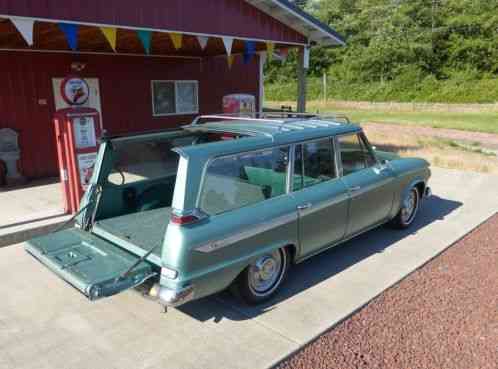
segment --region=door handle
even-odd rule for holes
[[[298,205],[297,208],[299,210],[304,210],[308,209],[312,207],[312,204],[310,203],[306,203],[304,204]]]
[[[361,187],[359,186],[354,186],[350,188],[350,192],[357,192],[361,190]]]
[[[381,173],[386,171],[390,168],[386,165],[381,165],[377,167],[378,171]]]

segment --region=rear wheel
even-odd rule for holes
[[[420,195],[417,187],[412,187],[403,200],[401,208],[399,212],[396,216],[391,222],[391,223],[395,228],[402,229],[408,228],[413,222],[418,212],[420,200]]]
[[[237,278],[233,287],[235,294],[248,304],[256,304],[264,302],[270,299],[278,290],[285,278],[290,265],[290,256],[287,248],[282,248],[261,256],[254,262],[247,267]]]

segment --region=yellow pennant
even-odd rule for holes
[[[271,42],[266,42],[267,52],[268,57],[268,61],[271,61],[272,59],[275,47],[275,44]]]
[[[233,65],[234,61],[234,55],[227,55],[227,60],[229,69],[231,69]]]
[[[116,28],[110,27],[101,27],[100,29],[109,43],[111,47],[115,52],[116,50],[117,30]]]
[[[177,50],[181,48],[182,47],[182,43],[183,35],[178,33],[171,33],[169,34],[175,49]]]

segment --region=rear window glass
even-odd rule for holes
[[[218,214],[260,202],[286,193],[289,147],[283,147],[235,155],[214,160],[209,166],[206,172],[200,198],[200,208],[205,212],[211,215]]]
[[[175,176],[177,171],[179,159],[179,155],[171,150],[173,147],[183,146],[192,144],[196,137],[194,136],[187,136],[178,138],[161,138],[135,142],[125,141],[121,141],[113,142],[114,156],[113,170],[108,177],[109,182],[116,185],[121,185],[167,177]]]

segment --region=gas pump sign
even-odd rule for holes
[[[90,153],[86,154],[81,154],[77,155],[77,162],[79,171],[80,183],[81,187],[86,190],[90,182],[91,178],[93,174],[93,171],[97,156],[97,153]]]
[[[75,117],[73,121],[73,127],[75,139],[75,145],[77,149],[83,149],[96,146],[96,139],[95,122],[93,117],[89,116],[82,116],[80,117]]]
[[[90,93],[90,89],[88,83],[84,79],[77,77],[73,76],[69,76],[62,81],[61,88],[61,95],[64,100],[68,104],[72,106],[79,106],[84,105],[88,101]]]

